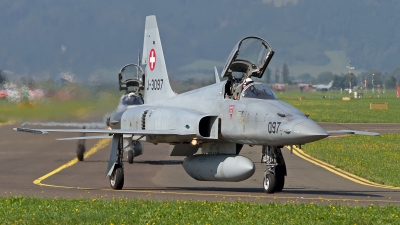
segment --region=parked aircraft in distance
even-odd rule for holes
[[[248,36],[239,41],[229,56],[220,76],[226,80],[219,80],[214,84],[181,94],[174,93],[170,85],[157,24],[155,16],[147,16],[146,20],[142,64],[146,65],[142,83],[138,83],[138,88],[144,90],[143,97],[144,103],[123,109],[109,118],[110,129],[43,129],[13,128],[18,131],[40,134],[51,132],[100,133],[104,135],[67,138],[63,140],[77,140],[93,138],[113,138],[106,174],[113,189],[122,189],[124,184],[123,152],[127,147],[141,153],[143,148],[141,142],[145,141],[153,144],[166,143],[174,146],[170,156],[186,156],[182,164],[185,171],[193,178],[200,181],[219,181],[238,182],[249,178],[255,173],[255,164],[249,159],[240,155],[243,145],[261,146],[261,161],[267,166],[263,175],[263,189],[267,194],[283,190],[287,171],[284,158],[281,151],[284,146],[301,145],[319,140],[335,134],[354,134],[377,135],[377,133],[347,130],[333,131],[326,131],[296,108],[279,100],[272,90],[265,83],[253,82],[252,77],[261,78],[274,54],[270,44],[260,37]],[[218,73],[215,69],[216,78]]]
[[[284,92],[285,90],[285,84],[282,84],[276,83],[272,85],[272,89],[275,91]]]
[[[333,80],[327,85],[321,84],[313,85],[311,86],[317,90],[322,91],[327,91],[331,88],[333,84]]]

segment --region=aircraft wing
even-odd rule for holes
[[[351,134],[362,135],[377,136],[381,134],[374,132],[361,131],[353,130],[336,130],[334,131],[327,131],[328,135],[331,136],[340,135]]]
[[[170,129],[156,130],[128,130],[116,129],[112,130],[104,129],[41,129],[19,128],[13,128],[13,130],[23,132],[25,132],[37,134],[46,134],[50,132],[76,133],[99,133],[112,135],[113,134],[122,134],[143,135],[196,135],[196,133],[177,130]]]

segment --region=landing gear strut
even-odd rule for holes
[[[268,193],[281,192],[284,186],[286,173],[286,167],[284,159],[280,147],[274,146],[263,146],[263,153],[261,161],[267,166],[267,168],[264,173],[263,186],[265,192]]]
[[[111,152],[110,155],[110,159],[108,169],[108,174],[111,188],[116,190],[120,190],[123,188],[124,182],[124,177],[123,160],[122,162],[123,156],[123,137],[122,135],[114,134]]]

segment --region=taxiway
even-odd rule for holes
[[[171,149],[169,145],[162,144],[158,145],[145,144],[144,154],[136,158],[134,164],[124,163],[125,173],[125,182],[123,190],[117,191],[110,189],[108,180],[105,176],[109,155],[110,141],[87,141],[87,150],[91,155],[82,162],[76,161],[76,141],[57,141],[56,138],[73,136],[73,134],[59,134],[37,135],[12,131],[12,125],[2,125],[0,129],[0,177],[1,181],[0,192],[2,196],[19,195],[52,198],[109,198],[116,197],[137,198],[157,200],[187,199],[200,200],[243,200],[259,202],[312,202],[324,204],[335,202],[348,205],[365,205],[374,204],[385,205],[389,204],[400,205],[400,189],[383,188],[355,182],[340,175],[315,164],[309,160],[302,158],[297,154],[290,154],[289,149],[283,149],[288,172],[283,192],[268,195],[263,192],[262,179],[265,167],[260,161],[261,147],[253,147],[245,146],[240,153],[255,162],[256,168],[255,174],[247,180],[240,182],[203,182],[194,180],[186,174],[181,164],[184,157],[173,157],[169,156]],[[400,133],[400,124],[343,124],[319,123],[325,130],[350,129],[364,130],[383,133]]]

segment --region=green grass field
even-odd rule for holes
[[[26,121],[33,122],[42,122],[57,121],[62,122],[66,121],[83,122],[90,120],[101,118],[107,113],[111,112],[117,107],[119,99],[122,95],[119,93],[112,93],[105,92],[97,94],[97,97],[84,95],[78,98],[64,101],[55,98],[51,99],[46,99],[41,102],[18,102],[20,103],[10,102],[4,99],[0,100],[0,123],[4,123],[10,121],[15,121],[22,122]]]
[[[350,94],[342,94],[338,91],[300,93],[300,91],[292,91],[276,93],[279,99],[288,103],[301,110],[304,114],[308,114],[310,118],[317,122],[357,123],[400,123],[400,99],[396,98],[396,92],[393,90],[388,90],[378,98],[376,93],[372,93],[364,94],[364,98],[356,99],[353,98],[349,101],[342,100],[342,97],[348,97]],[[49,99],[45,101],[31,105],[9,102],[4,99],[0,100],[0,124],[11,120],[22,121],[32,120],[41,121],[48,121],[55,120],[59,121],[72,120],[83,121],[92,115],[99,117],[100,116],[115,109],[118,103],[121,93],[117,92],[113,93],[103,92],[94,97],[90,96],[86,93],[73,100],[61,101],[54,99]],[[389,110],[370,110],[370,103],[388,103]],[[305,100],[299,101],[302,96]]]
[[[396,98],[396,91],[392,90],[387,90],[385,94],[381,93],[379,99],[376,94],[369,93],[372,91],[370,91],[361,98],[356,99],[352,98],[348,101],[341,100],[344,96],[348,98],[349,94],[342,94],[338,91],[319,92],[301,93],[299,91],[295,91],[276,93],[279,99],[288,103],[297,108],[305,114],[309,114],[310,118],[317,122],[355,123],[400,123],[400,99]],[[370,109],[370,103],[388,103],[388,110]],[[298,99],[303,96],[305,100],[301,101]],[[323,96],[327,96],[324,99]]]
[[[328,138],[315,142],[304,145],[301,149],[306,153],[344,170],[377,183],[394,186],[400,186],[400,181],[399,177],[400,171],[400,134],[383,134],[379,136],[347,136],[339,138]]]
[[[150,224],[272,224],[399,224],[400,208],[395,206],[346,206],[334,204],[328,205],[317,205],[313,203],[301,204],[294,201],[285,203],[252,203],[240,201],[232,202],[220,201],[216,202],[206,201],[155,201],[121,198],[112,200],[92,199],[42,199],[26,197],[0,197],[0,224]]]

